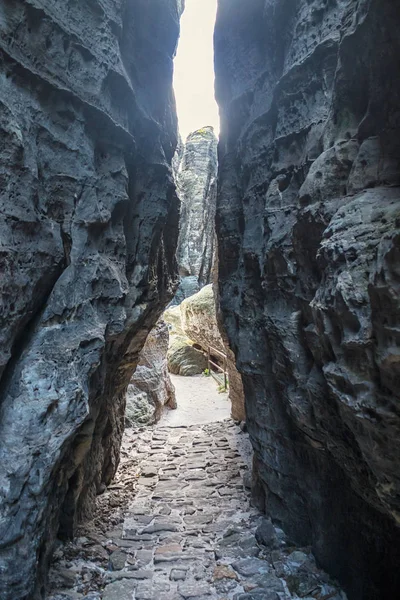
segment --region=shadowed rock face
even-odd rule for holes
[[[244,382],[248,425],[255,451],[256,488],[259,501],[297,542],[311,543],[321,564],[342,581],[353,600],[388,600],[400,596],[399,562],[400,558],[399,342],[400,246],[400,143],[399,14],[392,0],[347,1],[297,0],[220,0],[216,32],[216,82],[222,122],[217,213],[220,300],[225,327]]]
[[[121,0],[60,1],[4,0],[0,8],[0,32],[1,221],[0,436],[0,597],[5,600],[34,599],[44,596],[44,574],[54,535],[72,536],[76,520],[88,514],[98,488],[110,482],[118,463],[126,389],[146,335],[173,294],[176,274],[175,250],[178,233],[178,204],[169,167],[176,147],[176,120],[172,88],[172,61],[178,34],[179,9],[176,0],[126,2]]]
[[[231,415],[234,420],[245,421],[244,396],[242,381],[235,365],[235,357],[226,342],[224,333],[219,327],[216,302],[213,285],[206,285],[198,293],[183,301],[180,306],[182,329],[187,336],[197,344],[201,346],[206,353],[210,350],[213,361],[222,366],[221,355],[215,355],[214,349],[226,355],[226,369],[228,374],[229,388],[229,399],[231,403]]]
[[[168,325],[160,319],[157,324],[149,334],[139,356],[139,362],[127,390],[125,421],[126,427],[133,427],[153,424],[159,421],[166,407],[172,409],[177,407],[174,387],[168,371],[167,356],[169,341]]]
[[[217,140],[212,127],[205,127],[190,134],[186,140],[185,144],[181,144],[175,159],[175,176],[178,195],[181,201],[181,216],[177,255],[180,275],[184,278],[196,277],[201,287],[211,282],[211,274],[214,256],[215,218],[216,198],[217,156]],[[185,298],[187,289],[183,286],[182,292]]]

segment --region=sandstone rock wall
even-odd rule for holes
[[[178,195],[181,201],[181,215],[177,257],[181,278],[196,277],[201,287],[210,283],[214,256],[215,219],[216,197],[217,157],[217,140],[212,127],[205,127],[190,134],[178,150],[175,161],[175,177]]]
[[[221,130],[217,228],[219,252],[219,288],[224,324],[245,385],[247,419],[255,453],[258,500],[296,541],[312,544],[319,562],[343,582],[352,600],[388,600],[400,596],[400,462],[399,365],[400,147],[399,10],[393,0],[253,0],[220,0],[215,39],[217,91],[221,112]]]
[[[180,304],[181,326],[186,336],[203,348],[204,352],[208,352],[209,347],[226,354],[226,369],[228,374],[229,388],[229,399],[231,403],[231,414],[233,419],[239,421],[245,421],[244,392],[241,377],[236,368],[234,355],[226,341],[224,333],[220,331],[217,315],[216,302],[213,285],[207,285],[196,294],[185,300]],[[221,357],[211,350],[213,361],[222,366]]]
[[[133,427],[139,425],[154,424],[159,420],[165,408],[176,409],[175,390],[168,371],[167,356],[169,341],[168,327],[164,321],[160,319],[148,336],[139,356],[139,362],[127,389],[125,417],[125,423],[127,427]]]
[[[172,88],[172,59],[176,46],[182,2],[175,0],[134,0],[91,0],[83,2],[72,0],[3,0],[0,7],[0,128],[1,224],[0,269],[1,275],[0,380],[0,597],[4,600],[36,599],[44,596],[44,577],[54,535],[71,536],[78,518],[87,515],[98,488],[111,480],[118,463],[119,445],[123,428],[125,392],[145,338],[174,292],[179,204],[175,194],[170,166],[176,145],[176,119]]]
[[[169,328],[169,344],[167,356],[168,368],[170,373],[183,376],[190,376],[202,374],[207,367],[208,363],[207,359],[204,353],[201,349],[195,348],[195,341],[190,339],[184,331],[182,327],[182,318],[180,306],[172,306],[165,311],[163,317]]]

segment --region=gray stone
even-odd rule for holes
[[[106,586],[103,591],[102,600],[133,600],[136,583],[137,582],[126,579],[122,579],[122,580],[111,583]]]
[[[107,576],[110,581],[117,581],[127,579],[140,580],[151,579],[153,576],[153,570],[147,570],[139,569],[137,570],[123,571],[119,571],[108,573]]]
[[[197,527],[201,528],[203,525],[207,525],[213,521],[213,513],[209,514],[207,511],[203,513],[199,513],[192,515],[185,516],[183,520],[188,526]]]
[[[223,323],[242,376],[246,400],[246,421],[255,452],[253,500],[280,522],[292,541],[312,546],[322,564],[344,583],[349,597],[355,600],[400,597],[400,527],[399,430],[400,332],[399,285],[400,123],[398,70],[400,13],[393,0],[358,2],[313,0],[244,2],[240,0],[220,0],[215,33],[216,92],[221,118],[216,226],[218,242],[218,285]]]
[[[210,283],[214,256],[217,160],[217,140],[212,127],[205,127],[190,134],[187,138],[184,145],[178,149],[174,162],[175,179],[177,186],[177,192],[182,204],[180,229],[177,253],[177,257],[180,273],[183,278],[182,286],[178,293],[178,301],[194,287],[192,280],[185,282],[188,277],[195,277],[201,286]]]
[[[155,0],[151,3],[98,0],[83,2],[13,0],[2,4],[0,15],[1,79],[0,94],[1,162],[0,355],[0,482],[0,597],[4,600],[41,597],[55,535],[72,539],[80,515],[91,515],[97,492],[109,485],[118,467],[125,401],[125,393],[147,335],[174,294],[176,276],[175,251],[178,234],[179,204],[173,185],[171,163],[177,141],[177,124],[172,89],[172,61],[179,33],[178,0]]]
[[[249,593],[242,593],[233,595],[233,600],[280,600],[280,596],[274,592],[262,589],[257,588]]]
[[[139,568],[147,566],[152,560],[153,556],[153,552],[150,550],[138,550],[136,553],[135,557],[137,562],[136,563]]]
[[[172,569],[170,573],[170,579],[173,581],[183,581],[185,580],[187,575],[187,571],[182,569]]]
[[[179,305],[185,299],[190,297],[200,291],[200,287],[199,283],[198,276],[187,276],[181,278],[179,287],[177,291],[171,304],[174,305]]]
[[[164,321],[160,320],[155,327],[149,334],[139,356],[139,362],[128,387],[126,402],[125,418],[126,426],[129,427],[146,424],[153,424],[159,420],[165,407],[172,409],[176,408],[175,390],[169,375],[167,361],[169,338],[168,328]],[[152,444],[152,448],[163,449],[163,444]]]
[[[123,569],[125,565],[127,556],[125,552],[121,551],[116,551],[111,554],[109,558],[112,569],[116,571],[119,570]]]
[[[267,519],[263,519],[261,523],[256,530],[255,535],[257,542],[265,546],[272,548],[277,545],[277,538],[274,527],[271,521]]]
[[[212,594],[210,586],[200,583],[196,582],[194,583],[186,583],[178,585],[178,591],[182,598],[186,599],[184,600],[195,598],[193,599],[200,598],[203,596],[208,596]]]
[[[245,558],[245,559],[237,561],[232,565],[235,570],[241,575],[247,577],[251,577],[258,574],[266,573],[270,570],[267,561],[256,558]]]
[[[145,534],[150,534],[158,532],[175,532],[179,531],[179,527],[177,523],[165,521],[159,521],[146,527],[141,532]]]

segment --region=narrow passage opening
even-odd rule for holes
[[[218,109],[214,96],[213,35],[218,0],[187,0],[181,22],[181,36],[175,62],[174,86],[176,97],[180,137],[173,165],[173,173],[181,206],[180,229],[177,252],[180,283],[174,298],[148,337],[128,390],[120,465],[115,480],[97,497],[94,520],[81,526],[79,537],[59,550],[49,578],[52,589],[50,600],[89,598],[93,600],[290,600],[318,591],[318,599],[344,600],[341,593],[316,566],[309,548],[295,549],[282,530],[261,514],[264,498],[251,497],[252,448],[246,432],[243,385],[219,318],[216,296],[218,270],[215,225],[217,198],[217,139],[219,131]]]
[[[212,126],[217,137],[219,132],[219,120],[218,109],[214,94],[214,70],[213,37],[217,8],[217,0],[187,0],[184,12],[181,18],[181,32],[176,57],[174,63],[174,84],[180,135],[184,141],[190,133],[207,126]]]

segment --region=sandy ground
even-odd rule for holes
[[[176,410],[168,410],[161,419],[160,425],[170,427],[179,427],[198,424],[205,424],[223,420],[229,418],[231,408],[227,393],[218,393],[217,384],[212,377],[206,377],[202,375],[190,377],[186,377],[175,375],[171,375],[171,379],[175,388],[178,407]]]

